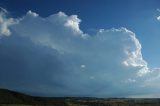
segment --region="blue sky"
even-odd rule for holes
[[[0,56],[1,76],[0,87],[19,90],[33,95],[66,96],[86,96],[109,97],[117,96],[118,97],[160,97],[157,94],[160,87],[158,84],[159,79],[160,55],[159,43],[160,33],[160,22],[156,19],[160,14],[158,10],[160,2],[157,0],[110,0],[66,0],[68,1],[60,0],[38,0],[40,1],[26,0],[21,1],[17,0],[0,0],[0,7],[6,10],[8,12],[1,11],[0,18],[1,25],[0,36],[1,51]],[[30,85],[32,87],[27,89]],[[107,94],[106,92],[110,90]]]

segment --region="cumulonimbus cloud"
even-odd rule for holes
[[[0,20],[0,34],[2,38],[0,41],[0,74],[0,86],[3,87],[14,89],[37,94],[41,95],[62,96],[92,96],[105,97],[139,95],[144,94],[147,92],[151,92],[148,86],[150,86],[149,81],[156,82],[153,76],[155,72],[150,70],[147,65],[147,62],[143,58],[141,52],[141,45],[136,36],[133,32],[124,27],[116,29],[117,28],[107,29],[100,29],[96,34],[92,35],[86,33],[82,31],[79,27],[81,21],[77,15],[73,15],[69,16],[62,12],[45,17],[41,17],[39,14],[29,11],[26,15],[20,18],[7,18],[5,13],[1,11]],[[8,37],[3,35],[11,35]],[[146,89],[145,91],[142,89]]]

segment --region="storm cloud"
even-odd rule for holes
[[[38,14],[29,10],[24,17],[14,18],[7,17],[7,13],[1,11],[0,18],[0,87],[22,91],[33,95],[50,96],[86,96],[109,97],[126,97],[134,95],[143,95],[149,92],[149,94],[153,92],[151,87],[151,83],[158,81],[159,69],[149,69],[147,63],[143,58],[141,51],[141,45],[134,33],[126,28],[99,29],[94,35],[87,34],[80,29],[80,25],[81,19],[76,15],[67,16],[63,11],[46,17],[42,17]],[[159,86],[155,88],[159,89]]]

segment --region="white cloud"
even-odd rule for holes
[[[85,65],[81,65],[81,68],[86,68],[86,66]]]
[[[160,21],[160,16],[157,16],[157,20]],[[158,12],[160,12],[160,9],[157,9]]]
[[[6,55],[0,53],[0,57],[7,57],[0,60],[1,65],[6,66],[9,64],[7,63],[1,62],[8,58],[12,60],[10,65],[18,63],[23,63],[22,68],[20,70],[13,66],[12,69],[16,68],[17,72],[27,73],[26,75],[23,74],[21,75],[30,77],[23,86],[19,87],[14,85],[22,83],[21,81],[9,82],[9,81],[4,84],[0,81],[0,85],[10,86],[9,84],[13,83],[12,88],[19,89],[27,90],[26,87],[32,86],[32,92],[36,92],[37,87],[40,86],[39,91],[41,93],[57,95],[73,95],[98,96],[102,97],[106,96],[123,96],[134,95],[134,93],[145,93],[144,87],[149,85],[145,84],[151,80],[151,73],[154,73],[148,67],[147,62],[143,59],[141,51],[141,45],[136,36],[133,32],[125,28],[100,29],[95,35],[90,35],[85,33],[80,29],[79,25],[81,21],[77,15],[73,15],[69,16],[62,12],[57,13],[47,17],[42,17],[35,12],[29,11],[26,15],[21,18],[15,19],[10,18],[6,18],[4,14],[1,17],[1,35],[10,35],[9,40],[1,39],[2,41],[0,50],[3,50]],[[44,74],[47,81],[42,81],[41,76],[42,78]],[[43,82],[33,83],[38,81],[34,77],[34,75],[38,79]],[[13,54],[18,54],[17,58],[11,58],[15,56]],[[7,68],[3,68],[8,72],[10,70]],[[14,20],[16,20],[16,24],[12,24]],[[46,92],[45,88],[50,89]],[[10,50],[10,54],[6,53]],[[5,73],[2,69],[1,73]],[[28,80],[33,80],[33,82],[29,81]],[[32,75],[28,74],[28,73],[32,73]],[[32,55],[37,54],[34,56]]]
[[[157,18],[158,22],[160,20],[160,16],[158,16]]]
[[[82,32],[79,28],[79,24],[81,21],[78,17],[77,19],[77,15],[74,15],[70,16],[66,23],[64,25],[67,27],[72,28],[70,29],[75,30],[73,31],[81,34]]]
[[[149,69],[148,69],[146,61],[144,61],[141,53],[141,45],[136,37],[134,33],[125,28],[115,29],[113,27],[113,29],[105,31],[104,29],[99,31],[101,35],[102,34],[105,33],[107,36],[108,34],[107,35],[108,31],[110,33],[111,31],[113,35],[111,35],[112,37],[116,36],[120,36],[123,38],[118,37],[120,38],[116,37],[119,39],[114,39],[118,42],[117,43],[121,42],[120,43],[119,45],[122,45],[122,48],[120,48],[124,51],[123,52],[126,56],[124,60],[122,62],[125,66],[130,67],[135,67],[140,68],[137,70],[139,70],[137,74],[140,76],[141,76],[149,72]],[[115,35],[113,34],[116,33]],[[112,40],[111,42],[113,42]]]
[[[35,17],[38,17],[39,15],[37,13],[33,12],[30,10],[27,12],[27,16],[28,15]]]
[[[13,24],[14,22],[12,18],[8,18],[10,19],[6,18],[6,14],[8,13],[7,10],[3,9],[4,8],[0,8],[2,11],[0,11],[0,37],[4,35],[7,36],[9,36],[11,33],[9,29],[9,26]]]

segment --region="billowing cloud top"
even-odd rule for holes
[[[157,20],[160,21],[160,16],[157,16]],[[158,12],[160,12],[160,9],[157,9]]]
[[[14,23],[12,18],[8,18],[7,20],[6,16],[7,12],[5,9],[1,8],[0,9],[4,11],[0,12],[0,36],[4,35],[7,36],[11,34],[10,30],[7,28]]]
[[[158,15],[157,20],[160,21],[160,16],[159,17]]]
[[[76,14],[69,16],[62,12],[57,13],[44,18],[38,14],[31,11],[28,11],[26,15],[20,18],[11,18],[7,17],[7,13],[3,12],[0,13],[0,61],[0,87],[4,87],[24,91],[35,95],[64,96],[86,96],[109,97],[122,97],[144,95],[149,95],[159,91],[157,90],[159,86],[153,89],[151,83],[156,82],[159,78],[159,69],[150,70],[147,65],[147,62],[143,58],[141,52],[141,45],[134,33],[126,28],[101,29],[94,35],[90,35],[85,33],[80,29],[79,25],[81,21]]]

